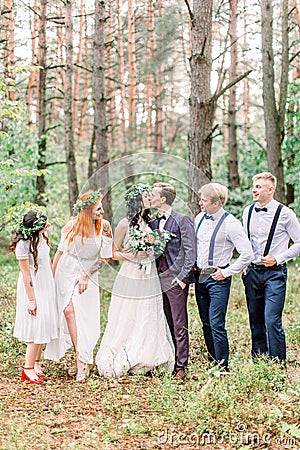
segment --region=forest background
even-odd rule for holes
[[[12,339],[14,280],[16,266],[12,258],[5,255],[12,228],[10,222],[23,202],[35,202],[46,206],[52,224],[51,235],[54,251],[59,240],[61,227],[68,219],[80,191],[100,186],[104,193],[105,216],[115,224],[124,212],[122,199],[127,188],[136,181],[170,180],[178,189],[179,207],[193,214],[197,212],[197,191],[202,184],[210,180],[227,184],[230,194],[227,208],[240,218],[244,206],[251,201],[252,175],[268,169],[278,177],[277,198],[300,214],[299,185],[300,139],[299,126],[300,73],[299,46],[300,13],[298,0],[157,0],[117,1],[81,0],[0,0],[0,167],[0,232],[1,256],[4,272],[1,300],[4,306],[1,319],[2,368],[12,374],[21,363],[22,351]],[[194,417],[199,436],[211,426],[216,436],[236,430],[238,418],[254,423],[252,430],[261,433],[260,424],[270,424],[271,436],[299,438],[299,411],[293,399],[298,396],[299,368],[291,362],[288,374],[265,363],[258,367],[246,366],[236,370],[237,379],[224,385],[217,374],[204,372],[200,383],[202,400],[207,409],[199,423],[193,405],[198,402],[193,396],[188,413]],[[170,380],[154,380],[153,390],[166,390],[159,407],[149,395],[145,382],[137,380],[131,388],[115,387],[121,404],[127,394],[123,412],[133,414],[135,408],[143,411],[143,402],[149,401],[153,407],[144,406],[146,417],[152,410],[167,411],[165,421],[191,433],[183,412],[185,391],[170,384]],[[300,337],[297,305],[298,261],[291,268],[291,302],[288,313],[290,352],[296,358]],[[246,313],[240,287],[234,288],[234,306],[229,326],[235,342],[243,335],[246,355],[249,341]],[[147,437],[162,430],[152,417],[150,432],[145,422],[140,426],[125,421],[127,436],[141,436],[146,449]],[[110,430],[108,419],[100,434],[109,448],[125,448]],[[194,361],[200,363],[205,350],[197,331]],[[94,377],[87,388],[86,395],[92,395],[103,384]],[[169,395],[183,415],[179,418],[166,402]],[[140,404],[127,400],[135,389],[139,390]],[[18,392],[10,385],[7,399],[17,400]],[[61,406],[52,406],[51,414],[65,417]],[[249,400],[243,417],[241,398]],[[255,421],[249,411],[254,407],[259,412]],[[53,440],[55,444],[68,441],[67,433],[61,431],[65,441]],[[105,314],[109,300],[103,291]],[[104,410],[112,400],[106,393]],[[22,426],[14,439],[18,442],[22,435]],[[6,427],[3,435],[15,436]],[[275,400],[281,407],[272,409]],[[239,361],[238,346],[233,345]],[[196,317],[193,305],[190,317]],[[57,370],[63,384],[63,372]],[[64,443],[65,448],[77,448]],[[268,393],[261,398],[261,390]],[[15,354],[9,354],[10,345]],[[26,434],[29,443],[33,437]],[[196,329],[200,326],[193,318]],[[240,448],[244,443],[234,444]]]

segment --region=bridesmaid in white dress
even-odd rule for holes
[[[58,337],[57,314],[54,281],[49,253],[50,245],[46,231],[50,224],[41,208],[36,207],[35,210],[28,211],[21,220],[18,230],[13,237],[9,247],[10,251],[14,251],[19,262],[20,271],[17,288],[17,303],[14,336],[27,344],[25,363],[22,373],[22,379],[34,384],[42,384],[45,376],[41,368],[40,361],[43,345]]]
[[[89,366],[93,364],[93,350],[100,336],[100,302],[97,270],[91,277],[88,285],[82,290],[82,282],[77,280],[84,279],[87,270],[101,258],[110,258],[112,254],[112,234],[109,222],[103,219],[103,210],[99,191],[84,193],[74,207],[78,215],[74,220],[70,221],[63,227],[61,240],[53,262],[53,267],[55,275],[56,291],[59,314],[59,338],[47,345],[45,352],[45,358],[57,361],[62,358],[68,349],[73,345],[76,356],[76,364],[68,370],[70,375],[77,375],[76,380],[81,381],[85,380],[89,374]]]
[[[138,252],[135,257],[128,247],[128,233],[129,227],[138,225],[141,230],[152,230],[146,225],[150,222],[149,212],[150,204],[149,197],[150,187],[142,184],[133,185],[125,197],[128,208],[127,217],[121,220],[115,229],[113,259],[122,260],[123,262],[114,284],[108,315],[108,322],[96,358],[99,374],[108,377],[118,377],[123,375],[127,372],[136,372],[144,374],[155,368],[172,372],[174,365],[174,349],[170,332],[164,315],[161,289],[154,258],[149,259],[146,252]]]

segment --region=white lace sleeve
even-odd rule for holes
[[[30,242],[29,240],[25,240],[21,239],[16,245],[15,253],[18,260],[23,259],[29,259],[29,248]]]
[[[66,234],[62,232],[61,235],[61,239],[58,245],[57,249],[58,251],[62,251],[62,253],[65,249],[65,242]]]
[[[113,239],[105,236],[102,236],[102,244],[101,248],[100,253],[101,258],[111,258],[112,256],[112,251]]]

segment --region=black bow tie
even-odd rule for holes
[[[259,208],[260,207],[255,207],[255,211],[258,212],[266,212],[269,210],[265,207]]]
[[[164,214],[160,216],[157,216],[156,218],[159,222],[163,219],[166,220],[166,216]]]
[[[214,221],[214,219],[212,215],[208,215],[206,212],[204,215],[204,218],[210,220]]]

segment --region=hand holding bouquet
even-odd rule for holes
[[[136,255],[138,251],[144,251],[150,256],[158,256],[164,253],[165,248],[168,241],[175,235],[166,230],[158,231],[144,231],[138,228],[134,227],[130,227],[129,232],[129,238],[128,245],[133,254]]]

